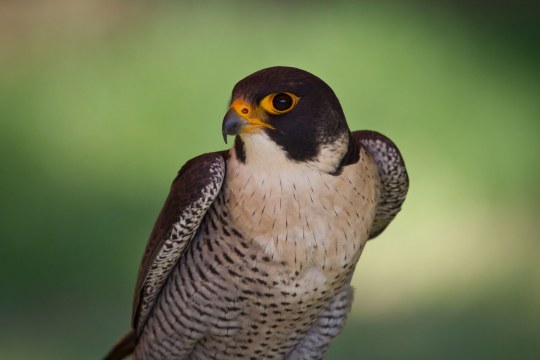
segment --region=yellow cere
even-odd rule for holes
[[[244,126],[241,132],[244,133],[253,132],[257,130],[262,127],[273,129],[276,129],[266,122],[266,116],[265,112],[258,108],[253,107],[250,103],[245,100],[241,98],[237,98],[239,99],[234,100],[230,107],[230,108],[234,109],[237,113],[249,123],[249,125]]]

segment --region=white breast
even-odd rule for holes
[[[345,167],[341,175],[329,175],[312,164],[293,162],[286,158],[273,142],[259,140],[259,143],[246,143],[247,160],[245,164],[238,161],[233,153],[227,163],[227,177],[225,183],[225,195],[234,225],[267,255],[277,262],[286,263],[287,267],[305,276],[312,277],[311,282],[316,285],[357,261],[372,224],[379,193],[379,182],[376,166],[368,153],[363,150],[359,162]]]

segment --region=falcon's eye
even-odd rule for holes
[[[269,113],[273,115],[278,115],[286,113],[293,109],[300,99],[295,95],[291,93],[285,92],[281,93],[274,93],[267,96],[261,101],[260,106]]]
[[[291,96],[285,93],[280,93],[276,95],[275,95],[272,100],[272,104],[274,108],[275,109],[279,111],[285,111],[292,107],[293,103],[293,100]]]

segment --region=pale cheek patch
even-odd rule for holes
[[[309,162],[310,166],[314,167],[324,172],[329,173],[334,173],[339,166],[344,155],[347,153],[349,144],[349,137],[348,133],[344,133],[340,138],[329,144],[323,145],[319,152],[316,160]]]

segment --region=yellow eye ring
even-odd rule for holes
[[[286,92],[281,92],[279,93],[273,93],[266,96],[260,103],[260,105],[264,110],[273,115],[280,115],[286,113],[290,111],[295,107],[298,102],[300,98],[292,93]]]

